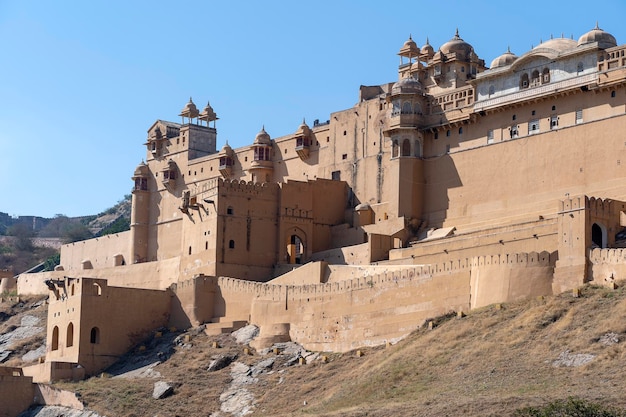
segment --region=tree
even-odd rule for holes
[[[31,227],[26,223],[16,223],[7,229],[8,235],[13,236],[15,239],[14,244],[17,250],[24,251],[31,251],[35,248],[33,248],[32,238],[34,237],[34,233]]]

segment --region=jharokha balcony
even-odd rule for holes
[[[301,160],[305,160],[308,159],[310,150],[310,139],[307,137],[297,137],[296,140],[296,145],[295,149],[297,153]]]

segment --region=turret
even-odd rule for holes
[[[148,166],[142,161],[135,170],[132,178],[135,184],[132,193],[132,203],[130,229],[131,234],[130,257],[131,262],[136,263],[147,261],[148,247],[148,229],[150,210],[149,212],[150,202],[150,194],[148,185],[150,174]]]
[[[250,166],[249,170],[252,175],[252,182],[271,182],[273,173],[272,150],[272,142],[270,137],[263,127],[261,131],[257,134],[252,146],[254,153],[254,158]]]

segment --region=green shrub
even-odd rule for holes
[[[616,408],[595,403],[579,398],[571,397],[565,400],[557,400],[541,407],[526,407],[515,411],[513,417],[626,417],[626,410]]]

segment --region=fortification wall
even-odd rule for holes
[[[252,304],[251,321],[263,329],[282,323],[290,323],[290,337],[308,349],[320,351],[346,351],[364,345],[377,345],[403,337],[420,326],[425,319],[452,311],[468,311],[470,306],[469,291],[470,274],[468,270],[443,271],[434,276],[429,268],[412,268],[398,272],[359,278],[333,283],[298,286],[268,285]]]
[[[208,276],[200,275],[188,280],[178,282],[171,287],[175,295],[172,299],[171,303],[169,325],[180,329],[184,329],[210,321],[214,316],[214,300],[217,289],[217,278]]]
[[[244,314],[251,301],[250,321],[260,326],[264,335],[271,340],[271,332],[266,329],[282,328],[289,324],[291,338],[309,349],[321,351],[346,351],[360,346],[381,344],[404,336],[417,328],[427,319],[453,311],[464,311],[497,302],[508,302],[531,296],[551,294],[553,272],[557,254],[528,253],[475,257],[429,265],[399,267],[382,271],[376,268],[335,267],[335,271],[353,275],[354,277],[325,283],[302,285],[279,284],[275,282],[259,284],[230,279],[220,279],[219,285],[229,309],[231,300],[239,298],[238,314]]]
[[[626,278],[626,249],[603,249],[597,248],[589,251],[590,271],[590,278],[596,283],[600,285],[611,285],[614,281]]]
[[[49,271],[45,272],[28,274],[19,274],[17,281],[17,291],[19,295],[48,295],[49,290],[44,281],[50,279],[62,279],[66,275],[65,271]]]
[[[48,288],[43,282],[48,279],[63,279],[64,276],[98,278],[107,279],[109,286],[128,287],[143,289],[165,289],[178,280],[179,268],[179,258],[172,258],[156,262],[149,262],[122,266],[87,270],[63,271],[53,271],[19,275],[17,285],[18,295],[48,295]]]
[[[71,272],[83,269],[83,261],[89,261],[92,268],[101,268],[114,266],[120,262],[116,255],[122,255],[125,264],[131,263],[129,259],[130,253],[131,238],[130,231],[108,235],[92,239],[72,243],[61,246],[61,264],[66,271]]]
[[[552,294],[552,282],[556,260],[556,253],[540,252],[527,253],[487,256],[476,257],[472,259],[471,272],[471,308],[473,309],[500,302],[511,302],[534,296],[547,295]]]

